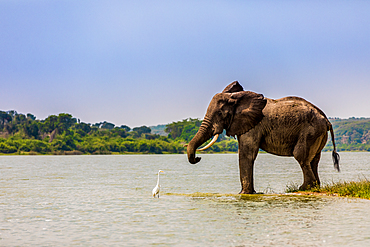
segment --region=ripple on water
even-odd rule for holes
[[[0,195],[0,245],[5,246],[46,245],[54,246],[73,245],[109,245],[146,246],[150,245],[199,246],[319,246],[323,245],[336,246],[363,246],[370,245],[369,233],[370,227],[369,200],[348,199],[344,198],[271,194],[241,195],[216,192],[238,192],[240,187],[236,155],[204,155],[202,162],[195,166],[188,165],[185,155],[134,155],[132,156],[64,156],[0,157],[1,182]],[[294,160],[274,158],[275,156],[259,155],[256,165],[256,187],[258,191],[283,191],[289,182],[301,182],[302,176],[299,166]],[[330,154],[324,153],[320,166],[320,174],[323,180],[342,179],[358,177],[355,170],[370,178],[369,167],[370,155],[342,153],[341,161],[347,165],[342,168],[342,173],[333,172]],[[166,172],[161,178],[161,193],[159,199],[151,197],[151,191],[156,182],[156,173],[160,169]]]

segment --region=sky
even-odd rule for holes
[[[209,103],[214,95],[220,92],[232,81],[238,80],[245,90],[261,93],[266,97],[275,99],[293,95],[303,97],[319,107],[330,117],[370,117],[370,1],[319,1],[311,0],[293,1],[189,0],[179,1],[69,0],[54,1],[40,0],[0,0],[0,111],[15,110],[22,114],[31,113],[40,119],[61,113],[69,113],[86,123],[108,122],[132,127],[166,124],[188,118],[203,118]]]

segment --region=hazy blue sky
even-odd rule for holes
[[[330,117],[370,117],[370,1],[271,1],[201,1],[142,1],[78,0],[64,1],[0,0],[0,110],[16,110],[22,113],[34,113],[38,119],[43,119],[52,114],[69,113],[85,122],[92,123],[106,121],[119,125],[124,124],[131,127],[168,123],[188,118],[202,118],[212,97],[232,81],[237,80],[248,90],[263,93],[265,97],[276,98],[291,95],[298,95],[317,105]]]

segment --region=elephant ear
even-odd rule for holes
[[[247,132],[254,127],[261,121],[264,116],[262,112],[267,102],[263,95],[248,91],[241,91],[243,92],[232,93],[230,96],[230,101],[234,103],[235,107],[233,119],[231,120],[230,127],[226,130],[226,134],[229,136],[241,135]]]
[[[233,82],[226,87],[222,92],[223,93],[232,93],[239,92],[244,90],[242,86],[240,85],[238,81],[235,81]]]

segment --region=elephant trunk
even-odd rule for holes
[[[196,149],[212,137],[211,124],[207,117],[205,117],[197,133],[196,134],[189,143],[187,147],[187,151],[188,159],[191,164],[195,164],[199,162],[201,158],[197,157],[196,158],[195,152],[196,154]]]

